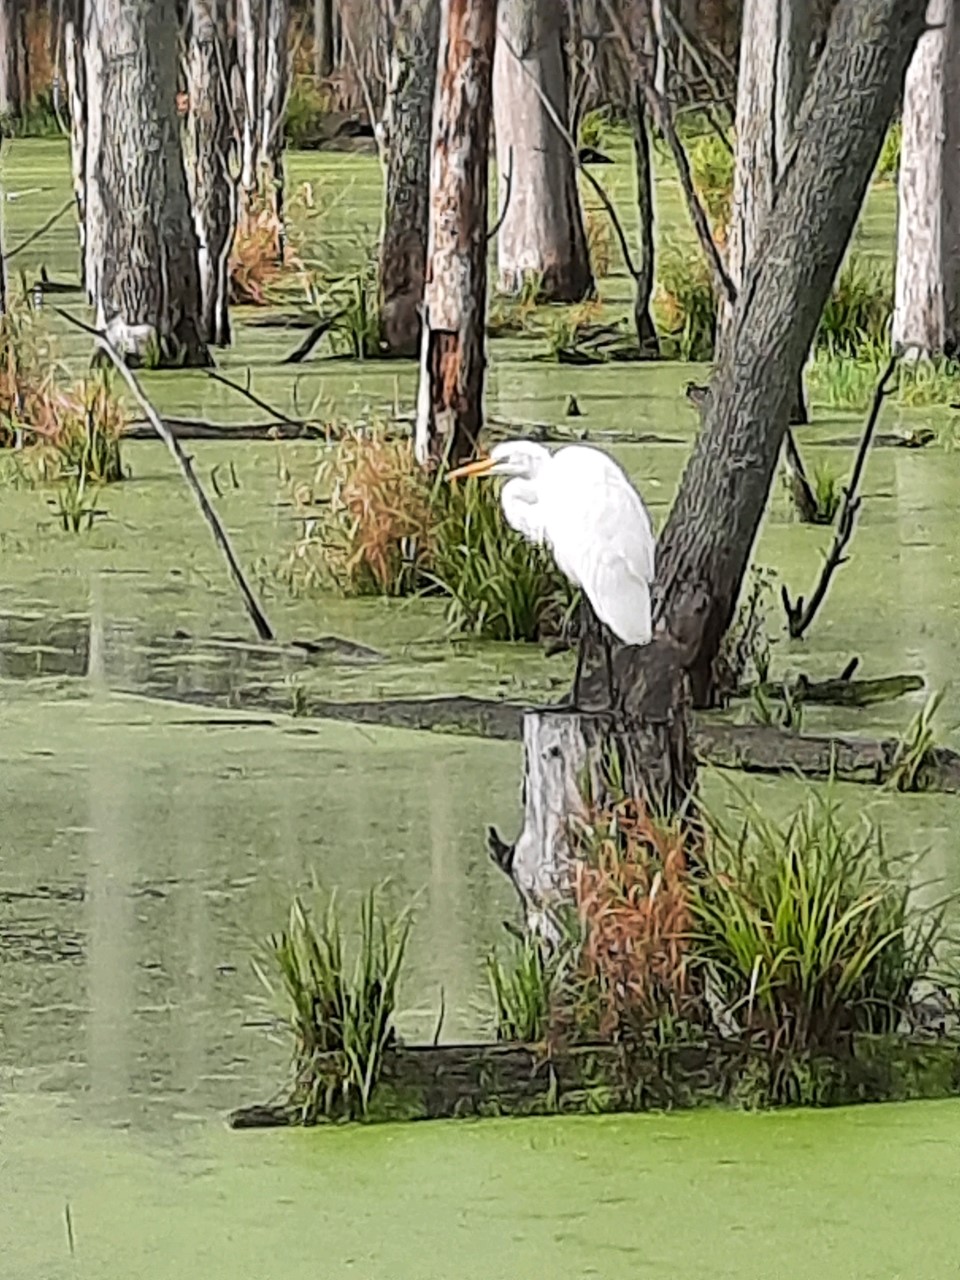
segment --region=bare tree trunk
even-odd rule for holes
[[[415,440],[416,458],[423,466],[445,462],[455,466],[474,453],[481,426],[485,363],[485,318],[487,298],[488,180],[492,75],[497,19],[497,0],[443,0],[437,89],[433,125],[430,212],[421,365]]]
[[[728,271],[738,289],[759,231],[773,203],[788,153],[809,70],[812,14],[810,0],[744,0],[736,121],[737,142],[732,215],[728,252]],[[791,423],[808,421],[801,370],[795,400],[789,415]],[[721,299],[721,335],[729,328],[730,309]]]
[[[330,75],[334,68],[334,56],[333,39],[334,35],[333,0],[314,0],[314,59],[315,73],[319,79]]]
[[[4,227],[5,215],[2,176],[4,169],[3,153],[5,138],[2,128],[0,128],[0,318],[7,312],[6,270],[4,244]]]
[[[394,34],[391,79],[387,100],[385,146],[387,155],[384,222],[379,259],[379,302],[382,340],[389,355],[414,356],[419,352],[430,199],[430,143],[439,49],[440,0],[403,0]]]
[[[233,135],[228,97],[230,66],[224,6],[217,0],[190,0],[190,33],[187,56],[188,110],[186,137],[187,175],[198,247],[198,266],[201,300],[201,329],[206,342],[221,346],[230,345],[231,335],[228,306],[229,260],[236,224],[236,182],[231,170]]]
[[[78,67],[78,89],[82,97],[83,155],[81,168],[83,190],[79,201],[83,209],[83,282],[88,299],[95,307],[100,294],[99,273],[107,253],[104,238],[106,234],[106,217],[103,206],[100,159],[104,144],[104,100],[106,77],[101,30],[102,17],[97,3],[90,0],[83,6],[83,34],[82,65]]]
[[[658,615],[662,630],[651,649],[674,645],[683,655],[698,705],[708,704],[712,695],[713,667],[722,636],[728,626],[764,510],[786,426],[787,411],[830,288],[854,228],[911,55],[924,24],[926,0],[839,0],[816,71],[798,116],[790,160],[781,174],[776,201],[758,230],[746,262],[727,340],[722,343],[705,418],[658,549]]]
[[[87,117],[83,39],[82,32],[72,18],[65,25],[63,39],[64,62],[70,124],[71,173],[77,209],[82,283],[86,284],[85,185],[85,168]]]
[[[284,202],[283,151],[284,147],[283,122],[289,88],[289,52],[290,0],[239,0],[237,18],[237,46],[242,82],[241,197],[245,212],[249,211],[259,197],[265,198],[277,221],[277,256],[282,259],[284,244],[283,218]]]
[[[131,365],[145,361],[193,366],[211,363],[201,330],[196,238],[190,213],[177,113],[178,27],[175,0],[101,0],[91,37],[96,39],[101,78],[95,98],[88,61],[88,124],[86,174],[87,250],[94,258],[92,273],[98,327]],[[92,235],[91,183],[97,190],[101,227]],[[94,128],[94,107],[100,115]]]
[[[15,120],[19,118],[23,105],[19,72],[18,48],[20,37],[20,0],[0,0],[0,122],[5,118]]]
[[[509,198],[498,234],[499,288],[509,294],[519,293],[528,278],[537,280],[544,300],[574,302],[588,296],[594,289],[573,156],[552,115],[565,124],[568,114],[563,35],[563,5],[553,0],[499,0],[500,28],[494,65],[494,100],[498,173],[512,175]]]
[[[898,186],[898,234],[892,339],[895,347],[911,358],[930,358],[939,354],[956,355],[960,341],[960,25],[954,0],[930,0],[927,17],[933,29],[921,37],[907,74],[904,93],[902,145]]]
[[[660,352],[658,336],[652,316],[651,307],[655,284],[655,222],[653,177],[648,114],[641,89],[637,86],[634,93],[633,124],[635,164],[637,190],[638,240],[637,275],[635,284],[634,321],[641,355],[656,359]]]

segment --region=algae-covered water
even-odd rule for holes
[[[335,649],[279,669],[250,650],[208,643],[210,636],[251,639],[249,625],[184,486],[159,444],[131,442],[124,453],[132,477],[101,495],[103,515],[87,535],[65,535],[40,489],[0,481],[0,1276],[18,1280],[136,1276],[578,1277],[659,1274],[747,1277],[943,1277],[957,1271],[960,1105],[940,1104],[773,1116],[710,1115],[509,1122],[298,1134],[230,1135],[221,1124],[226,1109],[268,1096],[284,1079],[285,1047],[271,1039],[249,958],[312,880],[340,889],[347,903],[382,878],[394,903],[416,906],[400,1030],[414,1038],[477,1036],[490,1024],[482,961],[517,904],[483,849],[488,822],[512,836],[519,819],[520,748],[515,744],[232,711],[227,693],[208,708],[138,697],[162,676],[184,693],[240,681],[271,680],[295,706],[295,686],[332,698],[463,693],[536,699],[569,681],[569,657],[546,658],[538,648],[449,639],[437,604],[290,596],[276,575],[299,530],[282,470],[309,477],[320,446],[241,441],[190,444],[200,479],[221,478],[218,508],[283,640],[339,637],[374,651],[362,656]],[[856,654],[864,676],[919,671],[927,691],[863,713],[807,710],[806,726],[898,733],[933,689],[947,686],[937,723],[940,739],[960,748],[960,686],[951,682],[960,616],[960,454],[934,448],[873,451],[851,563],[841,571],[807,640],[774,644],[775,671],[834,675]],[[636,434],[614,448],[662,523],[697,425],[681,384],[702,371],[676,365],[567,368],[535,361],[527,341],[492,342],[488,410],[502,418],[562,424],[568,395],[576,395],[585,429]],[[347,418],[412,404],[413,366],[314,359],[294,375],[278,363],[301,336],[259,328],[241,314],[235,347],[218,363],[287,413],[320,401],[327,415]],[[892,847],[919,853],[918,895],[960,887],[960,802],[944,795],[898,798],[863,787],[842,788],[843,804],[883,821]],[[351,261],[378,229],[379,178],[370,158],[292,156],[292,186],[310,181],[323,200],[315,250]],[[16,244],[70,196],[66,151],[59,143],[16,142],[5,153],[4,243]],[[796,593],[809,591],[830,533],[796,524],[781,492],[774,493],[756,556]],[[198,374],[149,374],[149,391],[168,412],[228,423],[264,420],[243,398]],[[799,434],[806,457],[847,470],[860,418],[815,405],[815,423]],[[75,230],[67,217],[14,262],[62,281],[77,280]],[[890,254],[893,193],[876,190],[857,234],[864,252]],[[663,240],[688,236],[671,181],[657,184]],[[63,361],[79,374],[89,347],[42,312]],[[795,782],[751,783],[768,808],[785,812],[801,793]],[[883,429],[921,425],[946,411],[886,408]],[[611,312],[625,309],[628,283],[617,272],[601,286]],[[608,168],[614,194],[628,208],[631,174],[626,160]],[[707,775],[709,803],[726,803],[726,783]],[[190,635],[159,657],[154,640]]]

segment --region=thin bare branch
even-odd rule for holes
[[[75,207],[76,201],[72,196],[52,215],[38,228],[32,232],[6,254],[6,260],[9,261],[39,239],[55,225],[70,209]]]
[[[899,357],[892,355],[875,391],[871,408],[858,449],[850,481],[845,488],[832,545],[822,568],[818,582],[808,602],[799,596],[795,602],[791,601],[785,585],[781,592],[791,638],[800,638],[812,623],[826,595],[834,573],[847,559],[844,553],[853,535],[861,501],[858,491],[867,456],[883,403],[889,391],[889,383],[896,369]]]
[[[368,114],[370,124],[373,129],[381,163],[385,163],[386,159],[381,138],[381,132],[377,128],[377,118],[369,85],[357,52],[344,11],[344,0],[338,0],[338,9],[340,14],[342,35],[355,69]]]
[[[213,369],[206,368],[202,371],[209,377],[243,396],[252,403],[269,414],[277,421],[283,423],[289,423],[293,420],[273,407],[250,390],[249,385],[245,387],[227,378]]]
[[[107,355],[142,411],[175,460],[196,501],[217,545],[225,557],[231,577],[237,587],[260,640],[273,642],[275,634],[243,573],[222,523],[195,474],[191,457],[185,453],[176,437],[163,420],[146,396],[136,378],[114,346],[102,332],[78,319],[60,308],[54,308],[55,312],[71,324],[92,336],[101,350]]]
[[[513,188],[514,164],[514,153],[511,145],[508,154],[508,164],[505,176],[505,192],[501,210],[496,222],[489,232],[487,238],[489,242],[495,239],[503,225],[509,209]]]

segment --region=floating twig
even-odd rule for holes
[[[256,406],[269,414],[279,422],[286,424],[292,423],[293,419],[282,413],[251,391],[249,384],[249,368],[248,372],[248,383],[246,387],[234,382],[218,372],[210,368],[204,368],[203,372],[209,377],[243,396]]]
[[[844,490],[833,541],[815,588],[807,603],[801,595],[792,602],[785,584],[780,591],[787,618],[790,638],[800,638],[810,626],[826,595],[833,575],[848,558],[844,553],[852,537],[861,502],[858,491],[867,456],[883,402],[888,393],[889,383],[897,367],[898,356],[892,355],[876,388],[870,412],[863,431],[850,480]]]
[[[342,309],[333,315],[319,321],[310,331],[306,337],[296,349],[280,363],[284,364],[293,364],[303,362],[322,338],[344,314],[344,310]]]

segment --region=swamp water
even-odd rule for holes
[[[105,515],[86,536],[64,535],[39,490],[0,485],[0,1269],[1,1280],[360,1277],[423,1280],[644,1275],[939,1280],[957,1270],[960,1104],[951,1102],[823,1113],[559,1119],[301,1133],[228,1134],[221,1121],[228,1108],[267,1097],[284,1079],[286,1048],[270,1039],[249,956],[313,878],[354,895],[387,876],[396,902],[416,901],[400,1030],[418,1040],[440,1033],[450,1039],[481,1034],[490,1019],[481,963],[517,904],[482,847],[488,821],[512,835],[519,820],[520,751],[516,744],[229,711],[228,701],[206,708],[139,698],[157,666],[151,642],[180,630],[198,639],[163,660],[187,691],[257,665],[204,639],[250,634],[206,531],[160,446],[132,443],[124,454],[133,478],[101,495]],[[257,565],[270,616],[283,639],[336,635],[376,650],[375,661],[324,656],[271,677],[333,699],[433,694],[542,698],[567,683],[570,661],[527,648],[449,641],[435,603],[290,599],[273,572],[298,532],[278,465],[309,476],[316,445],[191,444],[200,477],[237,473],[218,503],[244,565]],[[951,680],[960,618],[960,454],[879,448],[870,460],[853,554],[804,644],[776,643],[775,670],[834,676],[857,653],[865,676],[919,670],[932,690]],[[587,427],[654,434],[660,441],[615,448],[662,522],[696,426],[679,388],[698,371],[676,366],[574,370],[530,362],[523,342],[494,343],[489,408],[504,417],[562,423],[567,395],[576,394]],[[345,417],[411,399],[411,369],[315,360],[293,380],[277,363],[297,338],[240,325],[238,346],[220,365],[288,412],[320,397]],[[918,894],[960,888],[960,801],[942,796],[893,797],[864,787],[842,788],[843,804],[883,820],[891,847],[922,852]],[[40,194],[7,205],[7,237],[16,243],[70,194],[62,146],[16,143],[6,185]],[[810,591],[828,535],[793,523],[778,492],[758,547],[757,563],[775,567],[794,593]],[[260,415],[200,375],[156,375],[148,385],[167,412],[246,422]],[[805,726],[875,733],[901,731],[925,694],[865,712],[806,711]],[[819,413],[800,446],[846,473],[861,417]],[[349,170],[356,204],[376,224],[375,166],[367,160],[293,157],[296,180]],[[66,220],[22,257],[28,271],[46,260],[54,279],[76,273],[73,232]],[[938,718],[942,740],[960,748],[960,684],[951,685]],[[792,782],[750,783],[769,808],[784,812],[800,795]],[[871,247],[889,235],[882,198],[863,223]],[[62,329],[59,349],[79,372],[87,343]],[[707,775],[707,799],[719,806],[728,794],[718,775]],[[924,418],[889,407],[882,427]]]

